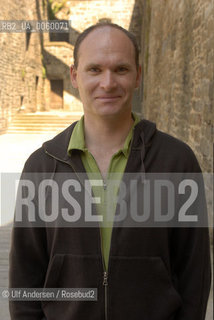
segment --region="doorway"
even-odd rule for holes
[[[58,109],[58,110],[63,108],[63,80],[50,80],[50,86],[51,90],[50,99],[50,109],[54,109],[54,110]]]

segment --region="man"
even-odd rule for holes
[[[101,224],[95,227],[53,228],[14,228],[10,258],[10,287],[31,288],[97,288],[98,296],[96,301],[74,301],[10,302],[11,319],[33,320],[78,319],[107,319],[111,320],[122,319],[177,320],[201,320],[205,318],[206,307],[210,286],[210,266],[208,233],[207,228],[144,228],[108,226]],[[201,172],[193,153],[187,145],[157,130],[154,124],[148,121],[139,119],[132,111],[132,94],[139,85],[141,72],[138,60],[138,51],[135,38],[119,26],[108,23],[95,25],[85,31],[78,38],[74,52],[74,65],[71,69],[71,77],[72,85],[79,90],[84,110],[84,117],[52,140],[47,142],[29,158],[25,165],[23,176],[27,173],[48,173],[52,178],[59,174],[64,174],[68,177],[75,175],[81,181],[86,172],[92,179],[94,173],[103,181],[102,190],[97,192],[95,186],[92,191],[101,197],[103,204],[96,204],[97,215],[104,217],[110,203],[105,203],[109,179],[112,173],[119,173],[122,180],[122,173],[152,173]],[[78,189],[78,203],[87,211],[87,201],[83,204],[85,191]],[[36,197],[35,204],[38,211],[39,204]],[[65,203],[60,203],[60,208],[64,208]],[[118,211],[113,207],[113,216]],[[51,195],[47,193],[47,204]]]

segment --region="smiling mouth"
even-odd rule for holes
[[[96,97],[96,99],[106,101],[111,100],[115,100],[120,98],[120,96],[103,96],[99,97]]]

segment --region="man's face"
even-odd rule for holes
[[[71,75],[72,85],[79,90],[80,97],[82,101],[85,114],[88,113],[101,116],[110,116],[123,113],[130,113],[131,109],[132,97],[134,89],[139,86],[140,78],[140,69],[136,70],[135,55],[134,47],[130,39],[120,30],[106,26],[93,31],[84,39],[80,45],[78,55],[78,65],[77,69],[71,67]]]

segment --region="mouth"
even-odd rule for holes
[[[103,101],[113,101],[118,99],[122,97],[120,96],[98,96],[100,97],[96,97],[95,99]]]

